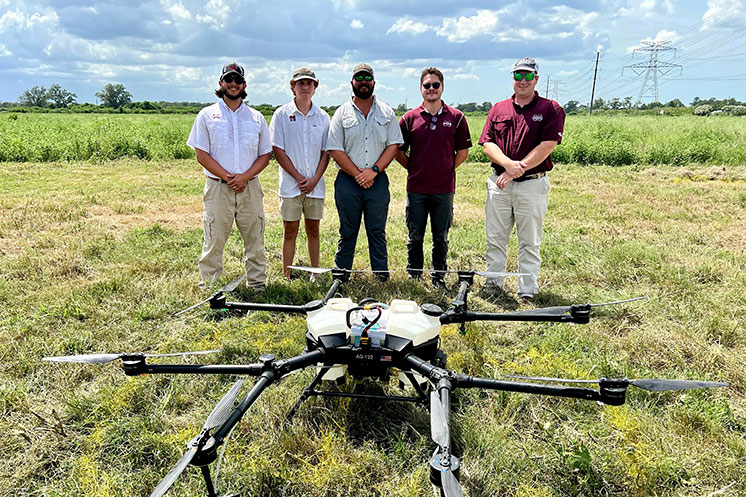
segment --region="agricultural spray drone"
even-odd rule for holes
[[[351,299],[335,297],[340,287],[350,274],[350,270],[332,269],[332,283],[324,298],[301,305],[284,305],[227,301],[224,294],[237,288],[242,278],[230,283],[204,301],[183,311],[190,310],[206,302],[214,309],[225,309],[305,314],[307,321],[306,346],[301,355],[277,360],[273,354],[261,355],[258,363],[239,365],[215,364],[196,365],[150,364],[149,358],[194,353],[172,354],[123,353],[46,357],[44,361],[71,362],[102,364],[121,359],[127,376],[150,374],[219,374],[252,376],[259,378],[242,400],[234,405],[244,381],[236,382],[211,412],[199,433],[188,442],[186,452],[155,489],[150,497],[163,496],[189,464],[199,467],[204,478],[208,496],[217,497],[216,486],[211,477],[210,464],[218,459],[218,449],[227,439],[233,429],[264,390],[291,373],[310,367],[316,368],[317,373],[288,414],[289,421],[303,402],[312,396],[346,397],[429,403],[432,439],[437,446],[430,460],[430,480],[436,492],[446,497],[458,497],[464,495],[458,480],[460,461],[452,452],[449,417],[452,391],[459,388],[474,388],[573,398],[615,405],[624,404],[627,388],[632,386],[651,391],[679,390],[727,386],[728,383],[661,379],[619,379],[577,380],[536,377],[515,377],[518,381],[483,378],[462,374],[446,368],[446,354],[440,348],[440,327],[445,324],[461,324],[476,321],[529,321],[588,324],[592,307],[628,302],[634,299],[598,304],[581,304],[533,309],[507,313],[472,312],[468,309],[467,296],[475,275],[475,271],[458,271],[459,287],[457,297],[446,311],[433,304],[418,305],[410,300],[394,300],[388,305],[369,298],[355,304]],[[322,382],[341,380],[347,375],[357,378],[372,377],[384,380],[397,373],[401,385],[411,387],[412,397],[343,392],[319,388]],[[598,388],[555,385],[545,383],[594,383]],[[511,274],[486,274],[491,277]],[[323,272],[318,268],[309,268],[314,272]]]

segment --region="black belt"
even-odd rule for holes
[[[206,176],[207,178],[212,180],[215,181],[225,184],[228,182],[220,178],[215,178],[210,176]]]
[[[541,173],[537,173],[529,175],[525,175],[518,178],[513,179],[512,181],[515,182],[521,182],[541,178],[547,175],[547,172],[539,172]]]

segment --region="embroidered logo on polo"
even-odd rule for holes
[[[541,114],[535,114],[532,116],[532,120],[535,122],[539,122],[543,120],[543,115]]]
[[[451,127],[452,125],[453,124],[449,121],[445,121],[442,123],[444,127]]]
[[[296,121],[296,117],[295,115],[291,115],[290,114],[289,119],[291,122],[295,122]]]
[[[210,117],[211,119],[216,120],[220,120],[221,118],[221,114],[219,113],[213,113]]]

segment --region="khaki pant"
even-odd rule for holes
[[[266,259],[264,251],[264,226],[263,193],[258,179],[251,179],[242,193],[235,193],[225,183],[206,178],[204,193],[204,213],[203,217],[204,241],[199,267],[200,275],[203,282],[213,282],[219,278],[223,270],[222,258],[224,247],[232,228],[234,220],[244,242],[244,261],[247,278],[247,287],[264,288],[266,280]]]
[[[543,223],[548,204],[548,195],[550,188],[547,175],[541,178],[519,182],[510,181],[502,191],[495,184],[497,176],[493,174],[487,181],[486,224],[486,239],[487,249],[486,253],[487,271],[505,272],[509,237],[515,224],[519,246],[518,255],[518,272],[528,273],[532,276],[521,276],[518,281],[519,285],[518,292],[519,296],[536,294],[539,290],[538,280],[541,263],[540,248],[543,231]],[[487,286],[503,286],[504,278],[498,278],[487,280]]]

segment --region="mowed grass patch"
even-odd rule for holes
[[[443,327],[441,337],[452,369],[497,379],[509,374],[576,377],[663,377],[730,381],[730,389],[656,394],[630,389],[626,406],[618,407],[516,394],[461,391],[454,396],[453,431],[456,450],[462,458],[462,480],[467,496],[522,495],[706,495],[729,485],[730,496],[746,492],[742,466],[746,458],[745,348],[746,294],[744,240],[744,167],[728,167],[724,174],[712,175],[709,166],[640,168],[560,165],[550,175],[552,185],[543,246],[542,287],[535,306],[607,301],[647,294],[648,301],[597,309],[591,324],[471,323],[463,337],[456,326]],[[171,316],[242,273],[240,237],[234,232],[226,248],[224,277],[212,290],[199,291],[197,265],[202,242],[201,211],[202,173],[195,160],[149,161],[125,159],[108,162],[5,164],[0,172],[0,364],[0,421],[9,454],[0,463],[0,473],[15,493],[45,495],[147,495],[177,460],[214,405],[236,378],[181,376],[125,377],[116,363],[103,366],[40,363],[44,355],[131,351],[164,352],[222,349],[217,355],[163,361],[248,363],[267,351],[286,358],[304,349],[304,319],[262,312],[243,317],[202,307],[178,319]],[[427,462],[432,452],[427,411],[407,404],[327,399],[308,400],[288,428],[282,420],[314,374],[308,371],[289,377],[263,395],[236,429],[221,470],[225,482],[220,491],[264,495],[429,495]],[[449,250],[450,267],[484,268],[484,183],[490,168],[481,162],[460,166]],[[260,177],[265,194],[269,287],[262,301],[300,304],[322,296],[325,289],[300,278],[289,283],[280,278],[281,223],[276,202],[277,166],[274,162]],[[355,300],[406,298],[448,306],[457,291],[453,275],[445,292],[409,281],[398,271],[386,285],[366,275],[355,276],[341,291]],[[406,266],[405,171],[394,163],[388,171],[392,195],[388,226],[390,265],[401,272]],[[333,197],[334,169],[331,165],[322,235],[322,266],[332,266],[338,226]],[[469,304],[477,310],[527,309],[511,292],[496,298],[484,292],[478,277]],[[169,495],[192,496],[204,490],[198,472],[190,467]],[[394,393],[397,386],[366,382],[339,387],[347,390]],[[361,229],[354,267],[368,266],[367,242]],[[299,236],[296,262],[308,265],[304,235]],[[509,269],[516,269],[517,246],[511,241]],[[232,298],[251,299],[251,293],[239,288]]]

